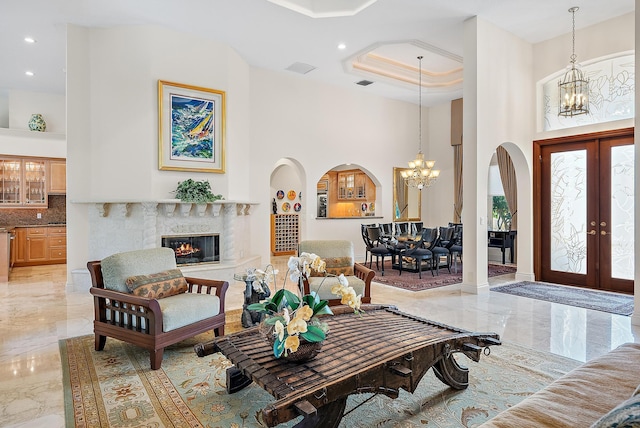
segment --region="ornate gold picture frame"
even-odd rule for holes
[[[164,170],[225,173],[225,92],[217,90],[158,80],[159,141],[159,169]]]

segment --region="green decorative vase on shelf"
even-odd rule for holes
[[[32,131],[45,132],[46,128],[46,123],[43,118],[41,114],[32,114],[32,115],[28,123],[29,129]]]

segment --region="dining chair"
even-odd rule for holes
[[[374,223],[372,224],[361,224],[361,236],[365,245],[365,259],[364,264],[366,265],[367,262],[369,258],[372,245],[368,239],[367,230],[368,227],[373,227],[377,225]]]
[[[462,243],[462,234],[463,228],[461,224],[458,224],[454,226],[454,232],[450,244],[448,248],[450,252],[454,269],[454,273],[457,273],[457,259],[459,258],[461,264],[462,262],[462,254],[463,250]]]
[[[395,234],[398,235],[405,235],[409,233],[409,223],[407,222],[402,222],[398,223],[395,223]]]
[[[446,266],[450,274],[451,272],[451,255],[449,245],[452,239],[454,231],[454,227],[438,227],[438,237],[433,246],[431,250],[434,255],[434,262],[436,269],[436,274],[439,274],[440,263],[441,257],[446,257]]]
[[[394,252],[391,248],[387,246],[386,241],[383,239],[382,228],[378,226],[373,227],[367,227],[367,236],[369,245],[371,246],[370,251],[371,256],[369,268],[371,268],[373,256],[376,256],[376,269],[381,270],[381,275],[384,276],[384,259],[386,256],[393,258]],[[381,257],[381,267],[380,269],[379,260]]]
[[[411,223],[411,232],[414,236],[415,235],[421,234],[423,227],[423,222],[415,222]]]
[[[398,252],[399,265],[399,275],[402,276],[403,266],[403,262],[408,261],[411,263],[415,263],[415,266],[418,271],[419,277],[421,279],[423,261],[428,261],[432,276],[434,276],[433,269],[433,254],[429,249],[425,248],[425,243],[436,239],[432,235],[432,229],[423,229],[422,234],[419,240],[407,243],[407,248]]]
[[[394,234],[394,230],[393,223],[380,223],[380,228],[381,226],[383,235],[391,236]]]

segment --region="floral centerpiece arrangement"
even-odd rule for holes
[[[276,358],[292,356],[291,354],[298,352],[301,346],[307,344],[316,344],[315,349],[319,349],[319,345],[325,340],[328,332],[328,325],[320,319],[319,315],[333,315],[327,301],[319,299],[317,291],[312,291],[308,294],[304,294],[303,278],[309,276],[312,270],[325,273],[325,277],[331,275],[326,273],[326,264],[318,255],[307,253],[302,253],[297,257],[290,257],[287,265],[289,278],[298,286],[299,295],[286,289],[286,276],[283,283],[283,287],[275,292],[271,298],[259,303],[255,303],[248,306],[249,310],[264,313],[266,318],[263,323],[268,329],[268,334],[273,342],[273,353]],[[353,288],[349,286],[348,282],[342,273],[338,278],[338,284],[332,287],[332,293],[341,297],[343,304],[347,304],[353,308],[355,312],[359,313],[361,296],[357,296]],[[263,271],[257,270],[258,275],[266,275]]]

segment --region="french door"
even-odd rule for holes
[[[605,290],[633,293],[634,261],[634,146],[633,129],[619,131],[535,142],[534,153],[538,159],[537,171],[534,175],[538,192],[535,211],[536,239],[534,251],[536,276],[538,280]]]

